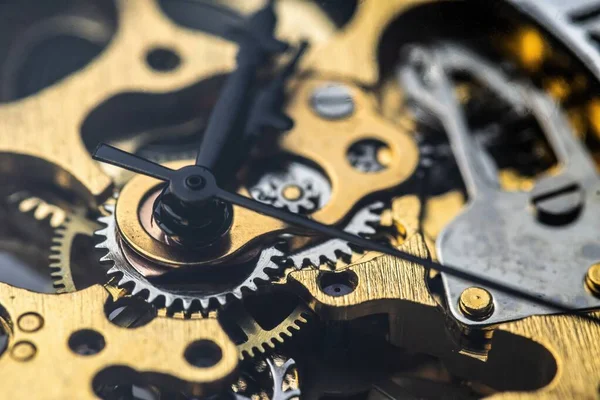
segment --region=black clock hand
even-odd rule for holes
[[[236,70],[229,75],[210,117],[200,145],[196,160],[196,165],[201,165],[220,174],[216,165],[221,161],[227,147],[236,144],[236,132],[240,138],[244,130],[245,120],[251,104],[252,90],[258,68],[267,62],[273,53],[283,51],[288,47],[284,43],[273,38],[276,20],[272,2],[268,2],[266,6],[254,14],[249,20],[243,32],[244,36],[240,41],[238,53],[236,58],[237,64]]]
[[[302,41],[299,46],[294,57],[279,72],[256,97],[249,116],[244,133],[246,141],[251,141],[266,129],[273,129],[277,131],[285,131],[293,128],[293,120],[282,112],[283,105],[285,98],[285,85],[290,76],[294,73],[299,62],[308,47],[308,42]]]
[[[218,198],[225,202],[239,206],[274,218],[295,226],[316,232],[332,238],[341,239],[364,249],[379,252],[421,265],[428,270],[433,269],[470,282],[503,292],[559,312],[575,312],[570,307],[560,302],[541,298],[537,295],[525,292],[517,288],[488,278],[428,259],[422,258],[409,253],[347,232],[334,226],[323,224],[300,215],[291,213],[240,195],[226,191],[220,188],[210,170],[197,166],[189,166],[175,171],[104,144],[100,144],[94,153],[94,159],[114,165],[163,180],[168,181],[173,190],[178,192],[178,196],[190,202],[199,201],[204,201],[208,198]],[[580,316],[600,323],[598,318],[587,315]],[[203,183],[200,185],[189,185],[190,181]]]

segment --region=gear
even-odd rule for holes
[[[152,283],[131,264],[130,260],[137,257],[132,254],[126,254],[126,250],[121,244],[118,235],[114,213],[115,205],[106,205],[105,209],[110,214],[98,220],[107,227],[96,232],[97,235],[106,237],[105,241],[95,247],[108,251],[99,261],[104,262],[109,262],[113,264],[107,273],[111,275],[120,274],[117,286],[122,287],[131,285],[130,292],[134,295],[144,296],[148,302],[155,303],[163,302],[166,307],[171,308],[177,300],[181,302],[180,306],[187,311],[192,311],[197,308],[206,310],[216,304],[221,306],[225,305],[230,297],[241,299],[246,291],[257,291],[257,281],[269,281],[269,274],[280,269],[279,265],[271,260],[284,254],[274,247],[264,249],[258,257],[252,270],[242,281],[234,286],[215,292],[206,293],[201,290],[175,288],[168,286],[160,287]]]
[[[77,212],[76,214],[67,215],[62,225],[55,230],[55,235],[52,242],[49,267],[51,271],[51,277],[53,281],[53,285],[57,293],[66,293],[73,292],[77,290],[73,277],[73,267],[71,258],[72,248],[76,237],[82,235],[91,237],[96,230],[100,229],[100,226],[94,221],[87,219]]]
[[[237,344],[241,359],[254,358],[260,353],[264,353],[275,348],[276,344],[281,344],[308,323],[310,316],[310,311],[304,303],[300,302],[290,311],[286,312],[277,325],[270,329],[263,328],[251,314],[242,305],[237,305],[226,310],[220,320],[232,321],[237,329],[238,335],[242,337]],[[224,323],[225,327],[230,324]]]
[[[67,212],[60,207],[49,203],[41,198],[32,195],[26,191],[21,191],[11,194],[8,199],[9,203],[16,204],[20,212],[25,214],[30,213],[36,220],[41,221],[47,220],[49,225],[53,228],[56,228],[64,223],[67,218]]]
[[[248,365],[242,365],[242,373],[239,379],[233,386],[233,390],[236,400],[248,400],[256,398],[269,398],[273,400],[288,400],[300,398],[301,393],[299,387],[298,371],[294,359],[276,355],[257,360]],[[268,381],[272,382],[272,387],[267,394],[260,383],[263,374],[268,374]],[[258,389],[253,387],[258,385]]]
[[[334,264],[340,259],[349,259],[354,252],[347,242],[337,239],[333,239],[305,248],[293,253],[287,257],[296,268],[300,268],[307,265],[311,265],[317,267],[325,263]],[[368,235],[377,233],[374,226],[380,222],[380,212],[383,207],[383,203],[377,202],[361,209],[355,214],[345,228],[347,232],[359,235]]]
[[[323,207],[328,201],[331,194],[331,189],[326,177],[317,169],[296,161],[286,161],[267,166],[266,169],[259,168],[262,172],[260,177],[254,179],[255,183],[248,188],[251,196],[257,200],[294,213],[309,214],[314,212]]]

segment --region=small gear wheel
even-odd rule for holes
[[[82,236],[91,238],[94,232],[100,228],[99,224],[86,218],[79,214],[70,214],[65,219],[62,225],[55,230],[55,235],[52,240],[53,244],[51,248],[50,261],[49,265],[54,288],[57,293],[64,293],[73,292],[77,290],[74,278],[74,263],[71,257],[73,247],[78,236]]]
[[[113,264],[108,271],[108,275],[119,275],[117,286],[127,289],[131,294],[144,297],[148,302],[169,308],[180,309],[191,312],[199,310],[206,310],[225,305],[230,298],[241,299],[246,292],[256,291],[258,281],[268,282],[271,276],[282,268],[273,260],[283,256],[282,252],[274,247],[264,248],[256,258],[245,265],[246,274],[241,279],[230,285],[219,285],[217,289],[209,287],[204,280],[199,286],[193,285],[187,277],[184,283],[176,284],[171,283],[161,284],[155,279],[148,278],[139,272],[131,263],[131,254],[126,253],[127,249],[121,242],[117,229],[114,213],[115,206],[111,204],[105,207],[108,215],[100,218],[99,222],[106,227],[97,231],[96,235],[104,237],[104,241],[95,247],[106,251],[100,262]]]
[[[251,191],[251,195],[256,199],[262,202],[273,205],[275,207],[282,208],[294,213],[308,214],[316,211],[319,207],[320,194],[315,190],[313,182],[309,180],[299,181],[281,179],[274,177],[267,182],[255,188]]]
[[[257,200],[294,213],[305,214],[311,214],[324,206],[328,201],[331,194],[331,188],[328,180],[324,174],[316,168],[301,162],[289,160],[285,161],[276,161],[270,165],[258,167],[251,179],[252,183],[248,188],[251,196]]]
[[[272,314],[277,314],[277,323],[270,327],[262,327],[256,317],[241,304],[237,304],[230,307],[219,316],[221,322],[224,327],[236,341],[241,359],[253,358],[275,348],[278,344],[282,344],[285,340],[291,338],[294,334],[302,329],[309,321],[311,314],[310,310],[303,303],[299,302],[291,310],[287,310],[280,312],[273,310]]]

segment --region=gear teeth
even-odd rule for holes
[[[131,295],[134,296],[135,296],[141,293],[144,289],[138,285],[135,285],[131,291]]]
[[[351,257],[356,251],[346,242],[336,239],[331,239],[322,243],[309,247],[287,257],[287,259],[294,266],[299,269],[307,265],[317,267],[324,263],[334,264],[340,259]],[[346,231],[358,235],[370,235],[376,233],[375,227],[380,221],[380,214],[384,206],[384,202],[377,202],[366,207],[358,211],[351,220],[346,227]]]
[[[157,299],[164,299],[166,308],[171,308],[173,305],[176,299],[171,296],[167,296],[160,294],[162,295],[157,296]]]
[[[254,281],[259,280],[269,281],[269,275],[266,271],[280,270],[280,266],[272,260],[284,256],[282,252],[275,248],[264,249],[257,261],[256,267],[247,279],[237,286],[227,291],[218,294],[206,295],[199,294],[195,296],[191,294],[182,295],[155,287],[130,265],[117,248],[116,241],[116,229],[114,215],[104,216],[97,220],[106,226],[96,231],[97,235],[102,236],[107,239],[95,247],[107,250],[105,255],[101,257],[100,261],[108,261],[114,263],[107,273],[111,275],[120,274],[117,286],[122,287],[132,294],[138,295],[146,299],[150,303],[156,303],[168,308],[189,311],[193,307],[198,305],[200,309],[207,310],[215,306],[223,307],[231,295],[239,299],[243,298],[243,291],[254,291],[258,289]],[[104,207],[110,213],[114,206]]]
[[[159,295],[159,294],[154,291],[155,290],[150,290],[148,294],[146,299],[149,303],[153,303],[156,302]]]
[[[185,310],[189,310],[191,308],[193,301],[189,299],[185,299],[184,301],[183,299],[183,307]]]
[[[269,331],[263,331],[262,328],[258,327],[259,332],[252,332],[255,337],[264,337],[270,335],[269,339],[259,343],[246,342],[238,346],[240,353],[240,357],[242,360],[255,357],[259,354],[263,354],[273,349],[278,345],[283,343],[297,332],[306,324],[309,322],[309,316],[308,309],[303,305],[298,305],[282,323],[278,326]]]
[[[208,309],[209,305],[209,299],[203,298],[204,299],[200,299],[200,303],[202,308],[204,309]]]

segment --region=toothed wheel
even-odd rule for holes
[[[331,189],[327,178],[316,168],[297,161],[277,161],[272,164],[258,167],[258,172],[254,172],[255,176],[251,179],[252,183],[249,187],[249,192],[254,199],[294,213],[305,214],[311,214],[323,207],[329,200]]]
[[[230,332],[233,337],[240,336],[237,346],[238,347],[241,359],[254,358],[261,354],[271,351],[278,345],[290,338],[304,326],[309,322],[311,313],[307,306],[302,303],[298,303],[291,311],[287,310],[280,315],[276,310],[270,310],[277,314],[278,323],[273,327],[269,329],[263,327],[251,313],[240,304],[227,309],[220,318],[225,328],[234,327]]]
[[[114,205],[107,205],[105,208],[109,215],[100,218],[99,222],[107,227],[97,231],[96,235],[102,236],[106,239],[95,247],[108,251],[99,261],[113,264],[107,274],[118,276],[117,286],[125,288],[133,295],[142,296],[149,302],[170,308],[188,311],[206,310],[225,305],[232,298],[241,299],[248,292],[252,292],[258,290],[257,283],[261,281],[266,282],[270,280],[270,276],[280,270],[279,264],[273,261],[284,254],[274,247],[263,249],[257,257],[246,265],[248,273],[235,283],[228,285],[218,285],[218,289],[208,289],[208,285],[198,285],[189,286],[184,283],[177,284],[160,282],[155,279],[149,278],[140,273],[130,261],[126,247],[122,244],[118,233],[114,216]],[[189,283],[189,277],[184,279]]]
[[[72,250],[76,237],[80,235],[87,237],[91,237],[94,231],[101,227],[94,221],[91,221],[77,214],[66,216],[64,223],[55,230],[55,235],[52,240],[53,244],[51,248],[50,261],[49,265],[54,288],[57,293],[67,293],[76,291],[77,289],[73,275],[74,263],[71,259]]]
[[[321,243],[307,247],[291,254],[286,257],[296,268],[300,268],[304,266],[309,265],[317,267],[323,264],[334,264],[339,260],[349,260],[356,251],[356,249],[351,248],[347,242],[337,239],[332,239]],[[369,235],[377,233],[375,227],[380,221],[380,214],[383,207],[383,203],[378,202],[361,209],[354,215],[344,229],[348,232],[359,235]]]

